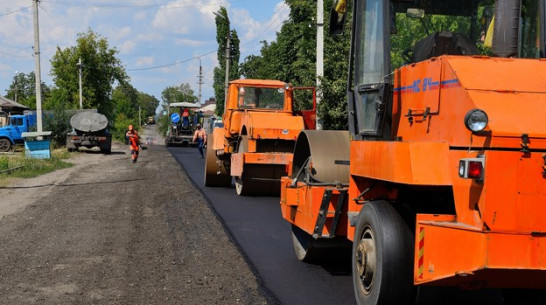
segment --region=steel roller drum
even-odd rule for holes
[[[71,117],[70,122],[71,126],[76,130],[87,132],[96,132],[105,129],[108,125],[108,119],[103,115],[95,112],[86,111],[80,112],[76,114]]]
[[[330,183],[334,184],[337,182],[347,184],[349,180],[349,165],[345,164],[336,164],[335,160],[344,161],[349,161],[350,157],[350,143],[348,131],[311,130],[301,131],[298,137],[294,151],[293,164],[293,176],[297,174],[306,161],[309,156],[311,156],[312,168],[312,172],[315,179],[323,183]]]

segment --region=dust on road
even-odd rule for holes
[[[0,290],[0,304],[267,304],[273,302],[261,286],[258,280],[200,193],[196,190],[167,150],[162,146],[151,145],[149,149],[142,152],[137,164],[131,164],[127,146],[115,145],[110,156],[91,151],[79,154],[73,161],[77,166],[33,179],[13,181],[9,186],[0,189]],[[156,135],[144,133],[143,137],[157,139]]]

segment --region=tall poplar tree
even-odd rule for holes
[[[217,31],[216,39],[218,43],[218,51],[217,56],[220,67],[216,67],[214,70],[214,82],[213,87],[215,92],[216,104],[216,115],[222,115],[224,111],[225,91],[226,59],[226,51],[228,38],[230,41],[230,63],[229,80],[238,79],[240,76],[239,70],[240,48],[240,42],[236,30],[231,30],[229,18],[226,7],[221,7],[219,10],[215,19]]]

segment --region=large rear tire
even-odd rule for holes
[[[398,305],[414,303],[413,268],[414,263],[413,256],[413,235],[410,229],[390,203],[383,201],[375,201],[364,205],[359,215],[355,232],[352,254],[352,268],[354,291],[357,304],[362,305]]]
[[[0,139],[0,152],[7,152],[11,150],[11,142],[7,139]]]
[[[205,165],[204,181],[204,185],[210,187],[230,187],[231,185],[232,178],[229,174],[229,171],[225,168],[216,155],[216,153],[213,149],[212,135],[208,135],[207,138],[208,139],[207,143]]]

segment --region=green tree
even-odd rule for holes
[[[94,108],[112,120],[115,106],[111,98],[113,88],[113,84],[117,81],[122,84],[127,81],[128,77],[121,62],[115,55],[119,52],[114,48],[110,48],[107,40],[96,33],[89,29],[87,33],[82,33],[78,34],[76,45],[65,49],[58,47],[56,53],[51,60],[52,69],[51,74],[56,87],[54,90],[63,90],[70,108],[79,108],[79,95],[78,62],[81,57],[83,67],[83,104],[84,108]]]
[[[138,100],[139,94],[138,90],[131,85],[127,83],[123,83],[118,85],[113,91],[112,96],[112,100],[115,106],[115,111],[114,113],[116,117],[122,114],[127,118],[132,119],[138,119],[138,107],[139,105]]]
[[[316,3],[311,1],[297,0],[285,0],[286,4],[290,7],[289,17],[277,34],[276,41],[269,43],[262,41],[261,54],[247,57],[241,65],[240,72],[245,78],[276,79],[290,83],[295,86],[305,86],[314,85],[316,81],[316,24],[313,19],[316,14]],[[348,122],[347,115],[347,105],[346,100],[348,61],[350,42],[349,30],[346,26],[343,36],[335,36],[325,35],[324,48],[325,59],[324,64],[324,76],[321,81],[323,95],[322,102],[318,110],[324,129],[347,129]],[[332,0],[325,0],[325,8],[331,7]],[[325,10],[325,20],[329,20],[329,10]],[[324,32],[328,33],[328,24],[326,24]]]
[[[194,103],[198,101],[198,97],[194,93],[189,84],[185,83],[178,86],[172,86],[165,88],[162,92],[163,107],[166,112],[168,105],[174,103],[183,102],[187,102]]]
[[[154,96],[150,95],[146,93],[140,92],[138,98],[142,113],[144,118],[151,116],[155,116],[156,114],[156,110],[160,103],[158,99]]]
[[[216,67],[214,70],[214,80],[213,87],[215,92],[216,102],[216,115],[222,115],[224,111],[225,93],[225,82],[226,60],[226,55],[227,41],[229,38],[230,44],[230,69],[228,75],[229,80],[237,79],[240,77],[239,70],[240,48],[240,40],[236,31],[234,30],[230,30],[230,23],[226,7],[221,7],[218,12],[215,20],[217,29],[216,39],[218,43],[218,51],[217,56],[220,67]]]
[[[27,74],[23,73],[16,73],[9,87],[6,91],[6,98],[13,100],[32,109],[36,109],[35,78],[33,71]],[[44,100],[48,99],[51,95],[51,90],[46,84],[42,82],[41,86],[42,96]]]

